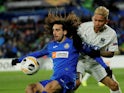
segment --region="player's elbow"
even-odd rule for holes
[[[114,56],[115,55],[110,55],[106,56],[106,57],[110,58]]]
[[[100,55],[104,57],[110,58],[114,56],[114,52],[102,51],[100,51]]]

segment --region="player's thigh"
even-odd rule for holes
[[[56,92],[60,92],[62,88],[58,81],[54,80],[50,82],[45,86],[45,90],[49,91],[47,92],[50,93],[48,92],[52,93]]]
[[[105,70],[102,66],[98,64],[99,65],[96,65],[92,67],[91,68],[91,72],[94,77],[97,81],[101,81],[103,79],[107,76],[107,74]]]

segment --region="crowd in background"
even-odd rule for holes
[[[49,40],[50,42],[51,36],[48,31],[44,31],[43,22],[44,24],[43,20],[39,20],[36,24],[33,19],[29,19],[26,21],[20,20],[16,23],[12,22],[13,23],[8,23],[10,22],[6,21],[6,26],[1,26],[3,25],[1,23],[0,26],[0,42],[1,40],[0,47],[0,57],[9,58],[11,58],[24,55],[27,53],[32,52],[32,51],[41,49]],[[5,20],[3,20],[4,25],[5,25]]]
[[[4,20],[0,20],[0,58],[12,58],[22,56],[30,52],[37,51],[35,50],[40,50],[44,45],[52,39],[52,35],[48,32],[50,31],[45,31],[44,26],[44,20],[43,18],[39,18],[37,21],[33,19],[29,18],[25,19],[27,20],[20,20],[12,21]],[[115,6],[114,6],[113,2],[111,2],[111,4],[114,9],[114,11],[111,11],[110,20],[108,24],[109,25],[114,29],[116,30],[118,38],[119,46],[119,48],[120,52],[116,54],[124,54],[124,16],[118,16],[117,11],[119,11],[119,9]],[[92,12],[94,8],[100,5],[103,0],[99,2],[99,0],[94,0],[95,3],[90,4],[92,5],[87,4],[90,6],[85,5],[88,3],[84,2],[80,5],[80,4],[77,5],[83,6],[83,7],[88,9]],[[93,15],[83,16],[84,15],[80,16],[82,22],[85,22],[91,20],[91,16]],[[106,6],[111,9],[110,5],[107,3],[105,3],[105,7]],[[85,0],[88,1],[94,1],[92,0]],[[113,1],[114,0],[111,0],[109,1]],[[76,0],[78,1],[77,3],[80,1]]]

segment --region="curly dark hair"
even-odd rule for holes
[[[45,28],[47,31],[51,31],[52,33],[52,27],[54,23],[58,23],[63,25],[63,29],[66,29],[67,31],[67,35],[65,35],[69,38],[72,38],[73,40],[73,44],[77,50],[81,50],[82,46],[82,40],[77,33],[78,26],[79,26],[81,22],[79,17],[75,16],[77,15],[73,13],[70,13],[66,16],[62,17],[61,15],[57,15],[53,13],[51,13],[49,12],[47,17],[45,19]]]

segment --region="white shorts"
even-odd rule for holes
[[[93,65],[92,62],[85,62],[82,60],[80,60],[77,65],[77,72],[80,72],[83,76],[85,73],[86,72],[87,72],[91,74],[92,76],[93,74],[93,76],[97,81],[101,81],[103,78],[107,76],[107,74],[104,68],[98,63],[96,61],[95,65],[93,61]]]

